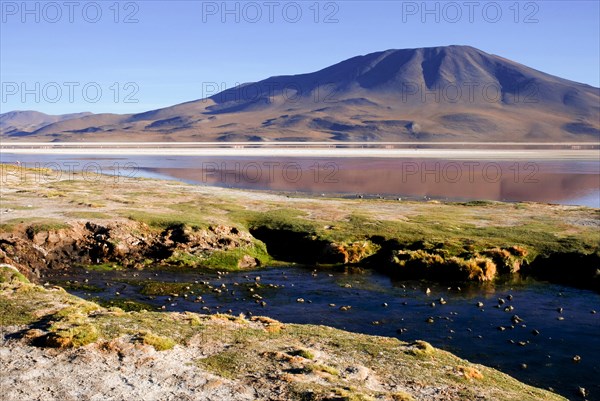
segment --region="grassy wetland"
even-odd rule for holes
[[[162,311],[149,300],[99,297],[95,283],[70,280],[42,287],[46,277],[77,269],[96,275],[124,272],[131,275],[157,271],[260,275],[261,269],[307,266],[317,272],[333,269],[367,269],[397,280],[424,280],[444,286],[481,286],[528,277],[598,291],[599,210],[584,207],[527,203],[476,202],[456,203],[302,197],[297,195],[225,189],[146,179],[129,179],[100,176],[90,180],[76,173],[71,179],[53,180],[53,172],[4,166],[1,195],[0,262],[13,267],[2,267],[2,309],[3,349],[17,353],[36,352],[36,358],[76,358],[72,367],[60,365],[57,371],[80,381],[74,366],[89,366],[98,375],[87,379],[90,391],[99,391],[104,366],[141,367],[132,380],[148,384],[158,395],[162,391],[232,399],[449,400],[551,400],[563,397],[525,385],[494,369],[473,364],[421,341],[352,333],[323,326],[293,324],[255,315],[229,314],[213,308],[208,314]],[[143,296],[179,298],[219,290],[205,283],[155,281],[140,283]],[[145,382],[146,375],[158,375],[153,383],[161,380],[159,369],[176,366],[183,380],[159,386]],[[41,383],[63,386],[68,382],[48,374]],[[4,364],[7,374],[25,368],[17,363]],[[108,373],[106,378],[118,392],[122,383]],[[261,284],[257,281],[237,292],[254,290]],[[88,294],[88,301],[67,293]],[[41,396],[45,394],[41,384],[35,390]],[[257,305],[270,300],[254,297]],[[574,389],[586,396],[590,389]],[[105,388],[104,396],[115,396]],[[11,383],[19,384],[17,375]]]

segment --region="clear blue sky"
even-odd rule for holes
[[[270,76],[311,72],[356,55],[388,49],[464,44],[514,60],[545,72],[598,87],[600,83],[600,10],[598,1],[521,1],[475,2],[471,9],[462,1],[453,2],[369,1],[261,1],[228,2],[226,11],[221,1],[119,1],[111,0],[94,2],[78,1],[71,8],[62,2],[27,2],[26,10],[20,1],[2,1],[0,67],[2,86],[1,112],[31,109],[53,114],[84,111],[125,113],[149,110],[200,98],[208,93],[202,89],[213,82],[230,87],[240,82],[257,81]],[[23,100],[23,89],[30,91]]]

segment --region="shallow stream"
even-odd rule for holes
[[[470,361],[497,368],[531,385],[553,389],[571,399],[578,399],[577,387],[585,387],[591,393],[587,400],[600,399],[600,294],[593,292],[530,280],[503,282],[487,285],[472,284],[460,286],[421,281],[395,282],[383,275],[367,270],[317,270],[291,266],[264,269],[259,271],[218,274],[213,272],[133,271],[86,271],[79,269],[46,278],[49,282],[64,285],[70,292],[88,299],[131,300],[146,303],[159,310],[264,315],[289,323],[321,324],[355,332],[396,337],[406,341],[421,339]],[[572,360],[577,355],[582,359],[577,363]],[[522,320],[515,324],[515,315]]]

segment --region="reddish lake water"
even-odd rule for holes
[[[113,157],[70,155],[34,155],[2,153],[2,163],[13,163],[18,160],[29,168],[38,165],[66,171],[87,169],[93,173],[99,171],[109,174],[119,171],[122,176],[174,179],[195,184],[250,189],[332,195],[420,199],[461,200],[530,201],[600,207],[600,160],[516,160],[512,161],[399,158],[309,158],[303,157],[283,158],[172,156],[164,157],[136,155]]]

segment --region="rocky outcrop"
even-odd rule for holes
[[[73,222],[66,228],[43,230],[34,225],[20,225],[10,232],[0,232],[0,263],[5,263],[15,266],[27,277],[34,280],[46,269],[58,270],[72,267],[74,265],[85,265],[111,263],[131,268],[142,268],[149,264],[159,263],[191,266],[202,265],[202,261],[216,252],[238,251],[236,260],[230,268],[248,268],[257,266],[261,262],[256,257],[245,254],[244,249],[253,254],[254,247],[262,245],[247,232],[241,231],[235,227],[217,225],[204,228],[194,228],[183,225],[170,226],[161,231],[153,229],[142,223],[127,221],[111,221],[105,224],[100,224],[89,222]]]
[[[347,242],[329,240],[314,233],[256,227],[250,232],[232,226],[218,225],[201,228],[176,223],[158,231],[142,223],[126,220],[114,220],[103,224],[88,222],[74,222],[67,228],[42,230],[33,225],[16,227],[13,231],[0,233],[0,262],[16,266],[27,278],[35,280],[44,269],[65,269],[77,265],[110,264],[139,269],[156,264],[185,268],[206,267],[220,269],[251,269],[268,263],[271,257],[281,261],[314,265],[358,265],[371,267],[399,279],[426,279],[438,281],[491,281],[500,275],[524,274],[551,281],[600,290],[599,254],[560,253],[544,254],[528,259],[528,251],[521,246],[495,247],[476,251],[465,249],[451,252],[441,244],[432,245],[421,241],[409,244],[377,237]],[[566,275],[563,267],[567,266],[573,266]]]

